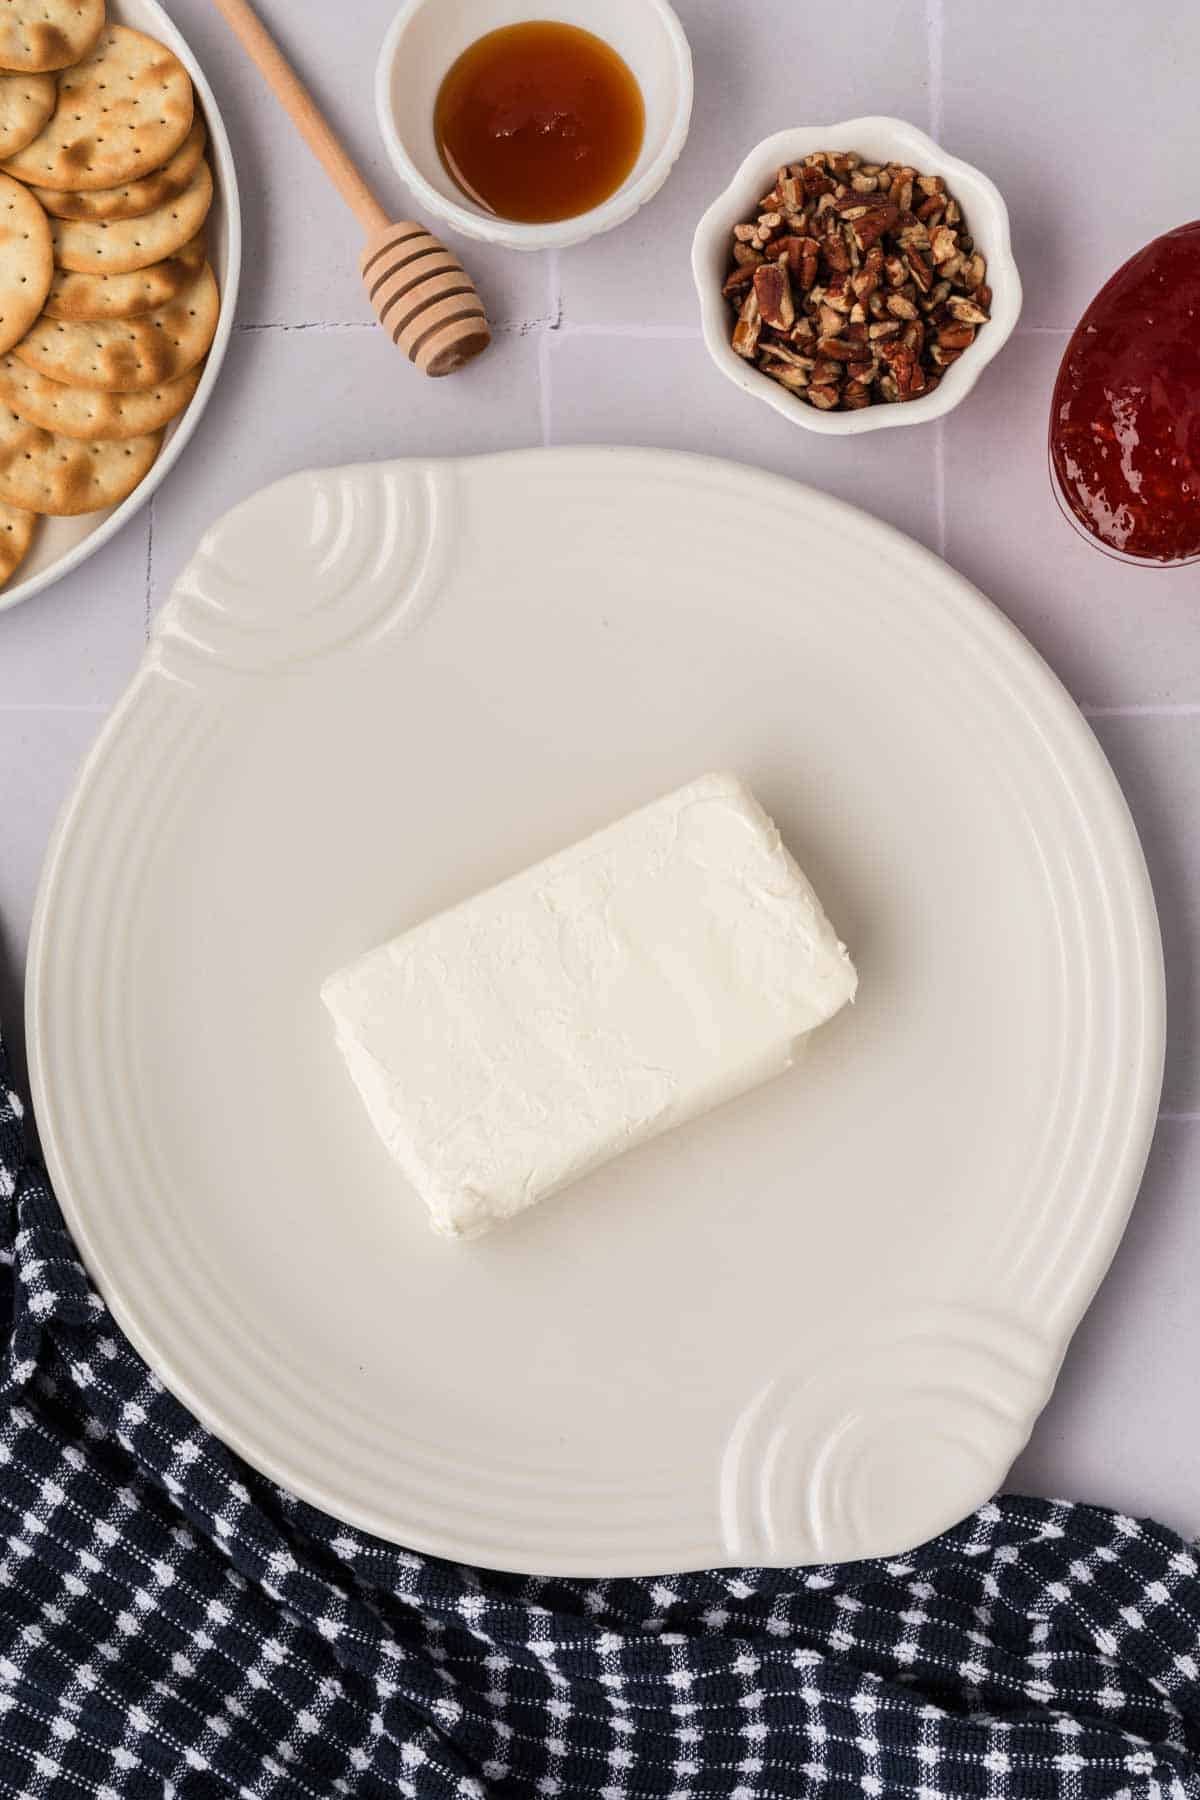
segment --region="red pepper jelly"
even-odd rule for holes
[[[1166,565],[1200,557],[1200,220],[1155,239],[1120,269],[1091,302],[1069,343],[1055,384],[1050,421],[1050,459],[1060,501],[1074,522],[1104,548],[1123,557]]]

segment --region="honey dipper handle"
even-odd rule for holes
[[[375,234],[388,225],[388,217],[368,187],[357,168],[311,96],[253,10],[247,0],[213,0],[215,4],[285,110],[368,235]]]

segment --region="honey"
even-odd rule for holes
[[[443,80],[435,102],[434,125],[438,149],[448,173],[470,199],[496,215],[519,222],[544,223],[572,217],[598,206],[622,185],[637,161],[645,130],[642,92],[626,63],[604,40],[579,27],[548,20],[518,23],[485,34],[460,55]]]

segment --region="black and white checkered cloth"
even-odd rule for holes
[[[834,1569],[718,1572],[659,1580],[532,1580],[494,1575],[407,1553],[344,1528],[247,1470],[172,1399],[124,1340],[86,1278],[42,1173],[22,1160],[20,1109],[0,1070],[0,1304],[5,1354],[0,1376],[0,1797],[36,1800],[394,1800],[534,1800],[828,1800],[902,1794],[916,1800],[1154,1800],[1200,1796],[1200,1565],[1192,1548],[1165,1529],[1094,1508],[1011,1499],[994,1503],[932,1545],[894,1561]]]

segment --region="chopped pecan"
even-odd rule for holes
[[[895,205],[886,202],[868,207],[864,213],[853,220],[852,228],[855,240],[860,250],[866,251],[876,244],[896,222],[899,215]]]
[[[753,272],[754,290],[762,320],[766,324],[781,332],[790,331],[795,319],[795,311],[786,259],[782,258],[777,262],[765,263]]]
[[[749,360],[753,358],[756,352],[761,331],[761,321],[755,288],[751,288],[740,310],[737,324],[733,333],[732,346],[737,354]]]
[[[810,385],[807,390],[807,397],[810,403],[822,410],[831,410],[838,405],[839,397],[839,392],[836,387],[827,385]]]
[[[985,309],[974,300],[965,297],[953,296],[946,303],[952,317],[964,324],[979,325],[986,323],[989,315]]]
[[[743,295],[754,279],[754,267],[751,265],[739,265],[734,268],[727,277],[722,288],[723,295],[728,299]]]
[[[733,245],[732,252],[734,262],[741,266],[753,268],[763,261],[762,253],[754,246],[745,242],[738,242]]]
[[[940,266],[949,261],[958,252],[958,234],[945,224],[934,227],[931,238],[931,249],[934,263]]]
[[[857,357],[860,347],[845,338],[835,337],[823,337],[818,340],[817,351],[820,357],[842,360],[851,360]]]
[[[967,347],[974,341],[975,327],[965,324],[957,324],[943,327],[937,331],[937,343],[941,348],[959,351]]]
[[[840,232],[835,230],[826,233],[821,243],[821,252],[830,268],[839,273],[849,272],[851,265],[850,252]]]
[[[914,301],[899,293],[892,293],[887,300],[887,309],[894,317],[904,320],[912,320],[919,317],[919,310]]]

